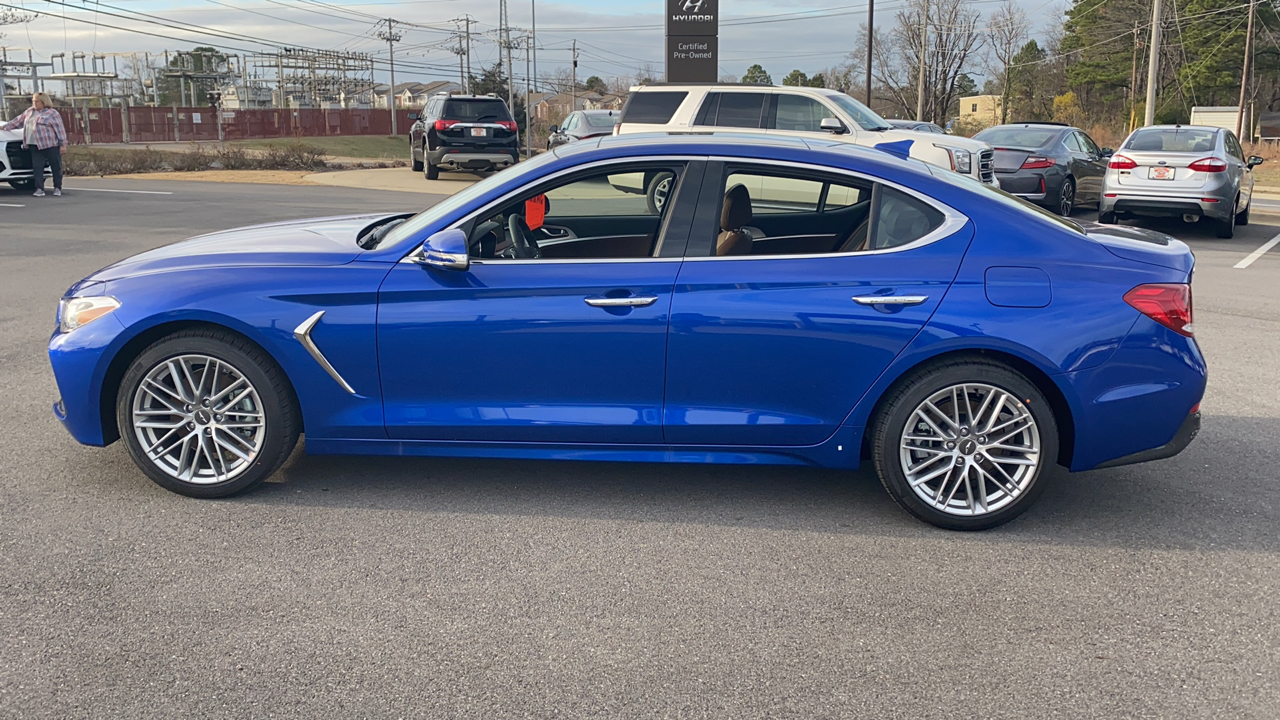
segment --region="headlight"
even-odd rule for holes
[[[65,298],[60,301],[59,314],[59,325],[61,332],[65,333],[76,329],[112,312],[120,306],[120,302],[111,296],[92,296],[88,297]]]
[[[963,149],[946,147],[941,145],[935,145],[944,150],[949,154],[953,170],[961,174],[970,175],[972,171],[972,155],[970,151]]]

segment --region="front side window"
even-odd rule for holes
[[[769,96],[762,93],[744,93],[720,93],[715,115],[707,124],[720,127],[752,128],[757,129],[761,127],[761,121],[765,106]]]
[[[1101,149],[1086,133],[1077,133],[1078,139],[1087,153],[1094,157],[1101,157]]]
[[[776,104],[776,112],[771,128],[785,131],[822,132],[821,121],[828,117],[835,117],[835,113],[813,98],[798,95],[778,94]]]
[[[684,168],[680,163],[633,167],[600,169],[538,187],[488,212],[473,222],[468,232],[471,256],[482,261],[580,259],[633,259],[655,257],[666,211]]]
[[[1244,157],[1243,150],[1236,137],[1234,134],[1228,131],[1225,135],[1227,152],[1243,162],[1245,158]]]
[[[669,122],[678,108],[689,94],[682,91],[642,91],[631,94],[624,108],[622,121],[628,123],[665,124]]]
[[[1064,144],[1070,152],[1080,153],[1084,153],[1085,151],[1078,138],[1077,134],[1073,133],[1068,133],[1063,139]]]

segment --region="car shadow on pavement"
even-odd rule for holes
[[[985,541],[1195,550],[1236,550],[1274,552],[1280,549],[1280,489],[1275,472],[1280,456],[1271,438],[1275,419],[1209,415],[1201,435],[1181,456],[1153,463],[1075,474],[1059,471],[1030,512],[999,529],[975,535],[936,530],[899,511],[867,466],[856,472],[791,467],[684,465],[622,463],[312,456],[298,452],[271,483],[229,502],[290,506],[353,507],[403,512],[530,516],[751,527],[790,531],[869,534],[904,537],[946,534],[958,541],[980,537]]]

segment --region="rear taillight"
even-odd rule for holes
[[[498,121],[497,124],[510,131],[516,132],[518,128],[517,123],[513,121]]]
[[[1139,285],[1124,295],[1125,302],[1156,322],[1184,336],[1193,337],[1192,310],[1192,297],[1190,284],[1161,283]]]
[[[1213,157],[1209,157],[1193,162],[1188,166],[1190,170],[1201,172],[1224,172],[1227,168],[1227,163],[1223,160]]]
[[[1134,160],[1122,155],[1113,155],[1108,164],[1109,169],[1133,169],[1139,166]]]
[[[434,129],[438,131],[446,130],[459,122],[455,120],[445,120],[441,119],[434,122]]]
[[[1033,155],[1026,158],[1020,169],[1040,169],[1053,167],[1054,161],[1050,158],[1042,156],[1037,156]]]

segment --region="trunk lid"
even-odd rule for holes
[[[1188,277],[1194,265],[1194,255],[1185,243],[1166,234],[1143,228],[1093,223],[1080,223],[1088,237],[1101,245],[1114,255],[1124,259],[1176,270]]]
[[[998,172],[1011,172],[1019,170],[1027,158],[1034,153],[1036,149],[1013,147],[994,147],[994,169]]]
[[[1190,169],[1191,163],[1213,156],[1213,152],[1123,151],[1116,153],[1137,163],[1137,167],[1130,169],[1110,169],[1118,186],[1127,189],[1136,189],[1158,191],[1199,189],[1205,185],[1210,174]]]

